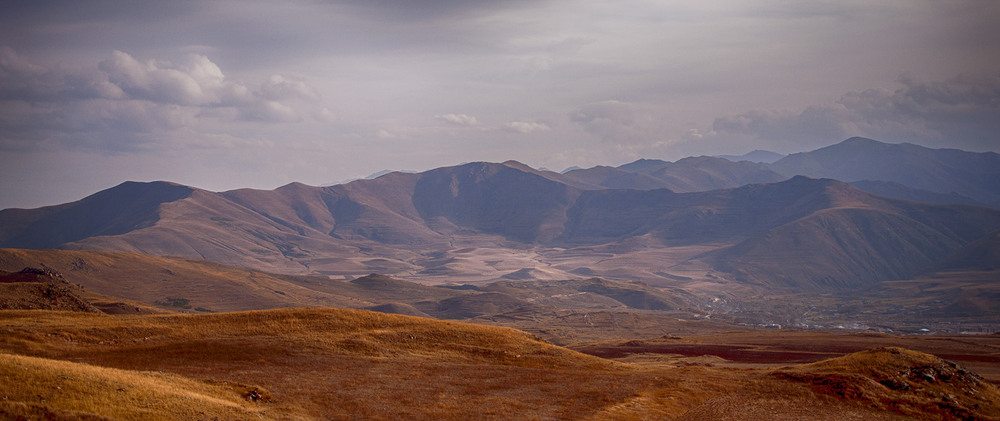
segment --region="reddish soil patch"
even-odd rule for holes
[[[622,358],[632,354],[648,353],[659,354],[677,354],[685,356],[694,356],[713,355],[733,362],[766,364],[773,363],[808,363],[842,355],[842,354],[829,353],[761,350],[746,346],[732,345],[670,344],[643,344],[639,345],[603,346],[586,347],[577,349],[577,351],[596,356],[611,359]]]

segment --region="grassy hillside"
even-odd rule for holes
[[[231,403],[257,388],[269,399],[259,411],[271,417],[341,418],[355,415],[365,418],[449,419],[498,418],[510,413],[545,418],[554,416],[579,418],[629,394],[628,369],[622,365],[546,344],[516,330],[350,310],[315,309],[176,316],[104,316],[79,313],[14,311],[1,312],[0,352],[40,357],[28,360],[61,377],[86,378],[75,371],[64,370],[66,360],[88,364],[78,370],[91,370],[97,378],[120,378],[109,382],[110,391],[129,388],[150,370],[166,373],[164,382],[177,380],[179,375],[198,387],[178,387],[178,392],[192,389]],[[132,404],[128,394],[112,395],[105,411],[70,400],[49,401],[56,409],[117,417],[124,406]],[[41,376],[26,383],[25,388],[37,392],[50,390],[50,377]],[[9,386],[0,386],[0,392],[27,405],[38,399],[31,393],[14,394]],[[171,407],[159,410],[162,415],[183,414],[182,407],[196,402],[178,398]],[[227,395],[216,385],[243,385]]]
[[[820,363],[780,368],[713,366],[723,359],[689,359],[677,364],[623,364],[552,346],[518,330],[352,310],[318,309],[286,309],[222,314],[117,316],[49,311],[0,311],[0,381],[0,414],[9,418],[104,419],[211,419],[513,419],[736,419],[751,414],[784,419],[911,419],[970,418],[989,419],[999,412],[997,389],[966,370],[928,355],[904,350],[857,354]]]
[[[115,369],[73,362],[0,353],[0,383],[4,396],[0,404],[0,419],[137,419],[156,420],[179,419],[274,419],[265,415],[264,408],[247,400],[229,384],[196,381],[174,374]]]

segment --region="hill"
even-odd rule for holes
[[[4,379],[0,412],[8,417],[53,418],[124,418],[169,419],[199,417],[281,419],[382,418],[431,419],[495,419],[508,417],[539,419],[693,419],[738,417],[756,413],[783,416],[808,414],[808,418],[923,419],[960,418],[990,419],[997,413],[998,391],[973,372],[928,354],[895,348],[877,349],[813,363],[771,368],[747,365],[727,369],[724,359],[704,357],[626,364],[547,344],[517,330],[352,310],[316,309],[286,309],[222,314],[117,316],[45,311],[0,311],[0,378]],[[630,341],[624,347],[643,348],[644,341]]]
[[[0,309],[36,309],[91,312],[100,312],[97,308],[78,295],[79,289],[63,279],[60,274],[42,269],[27,267],[19,271],[11,272],[0,270]]]
[[[911,188],[945,194],[955,193],[994,206],[1000,205],[1000,155],[993,153],[976,153],[950,149],[932,149],[908,143],[889,144],[858,137],[848,139],[838,144],[808,152],[792,154],[772,164],[771,169],[787,176],[802,175],[819,178],[832,178],[847,182],[866,180],[894,182]]]
[[[315,419],[349,417],[427,419],[463,419],[518,414],[529,417],[580,417],[598,410],[609,402],[623,399],[630,392],[616,389],[628,372],[615,363],[549,345],[516,330],[350,310],[302,309],[208,315],[172,316],[75,316],[65,313],[0,312],[4,327],[0,347],[0,373],[14,374],[18,380],[5,382],[3,408],[43,414],[82,413],[111,417],[177,418],[201,412],[225,417],[243,417]],[[91,400],[80,390],[88,380],[96,380]],[[26,364],[38,368],[31,377],[20,376]],[[586,399],[597,389],[602,399]],[[34,332],[59,333],[57,339]],[[580,384],[569,390],[561,386],[571,383]],[[156,394],[171,387],[171,393]],[[32,323],[31,331],[21,328]]]

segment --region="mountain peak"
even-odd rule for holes
[[[840,144],[870,144],[868,145],[877,144],[886,144],[869,138],[855,136],[845,140]]]

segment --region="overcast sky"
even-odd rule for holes
[[[727,1],[609,0],[529,0],[160,1],[3,1],[0,21],[0,208],[41,206],[72,201],[127,180],[167,180],[215,191],[244,187],[271,189],[293,181],[319,186],[388,169],[421,170],[473,161],[518,161],[559,171],[569,166],[619,165],[642,157],[673,160],[692,155],[742,154],[759,148],[784,153],[812,150],[854,136],[976,151],[1000,151],[1000,2],[993,0],[731,0]]]

